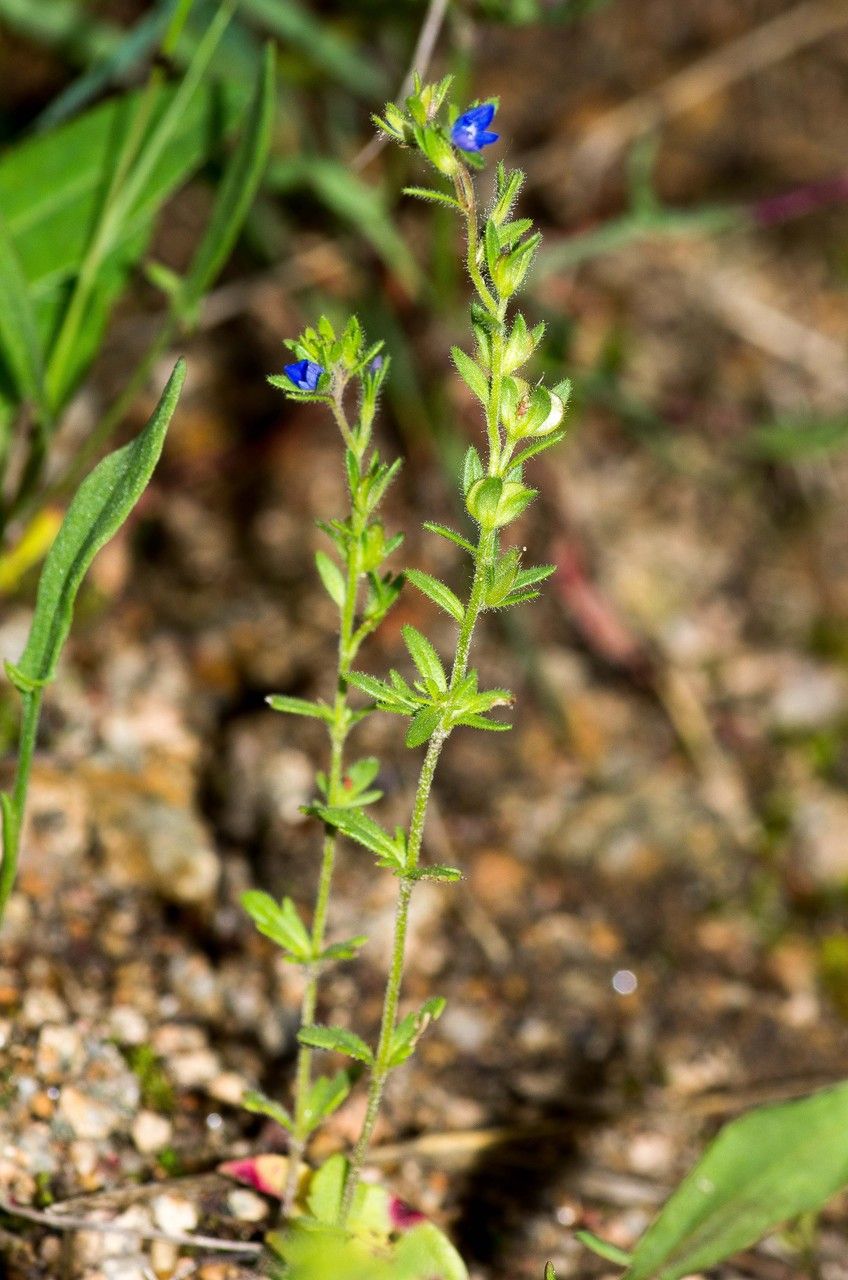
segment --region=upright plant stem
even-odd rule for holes
[[[343,752],[349,729],[347,713],[347,677],[353,657],[353,639],[361,566],[360,542],[361,519],[354,500],[351,542],[348,557],[345,593],[340,624],[336,689],[330,731],[330,763],[327,778],[327,804],[331,806],[339,802],[343,773]],[[311,1083],[313,1049],[301,1043],[298,1053],[295,1084],[294,1129],[289,1152],[290,1159],[283,1199],[283,1215],[287,1216],[291,1213],[296,1195],[302,1159],[307,1140],[306,1111]],[[337,832],[327,827],[323,843],[321,864],[311,932],[312,954],[317,957],[323,949],[337,845]],[[311,1026],[315,1020],[321,963],[314,959],[305,974],[306,981],[300,1011],[301,1026]],[[345,441],[352,437],[338,393],[332,408]]]
[[[2,863],[0,867],[0,925],[15,882],[20,846],[20,841],[32,762],[34,755],[43,691],[40,687],[23,694],[23,714],[20,731],[15,781],[12,795],[3,797],[3,814]]]

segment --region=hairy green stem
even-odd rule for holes
[[[32,763],[35,749],[43,692],[41,687],[23,694],[23,713],[20,730],[15,781],[12,796],[4,796],[3,803],[2,863],[0,867],[0,925],[15,882],[20,848],[20,842]]]
[[[339,802],[342,782],[344,745],[349,732],[347,709],[347,677],[354,654],[354,628],[361,570],[360,537],[362,521],[352,492],[352,537],[348,553],[345,596],[341,615],[338,651],[337,680],[330,731],[331,754],[327,780],[327,804],[331,806]],[[289,1165],[282,1205],[284,1217],[290,1216],[296,1196],[301,1164],[307,1140],[306,1111],[312,1076],[313,1049],[301,1043],[298,1053],[295,1084],[294,1129],[289,1150]],[[321,864],[311,932],[311,949],[314,958],[323,949],[337,846],[337,832],[327,827],[323,843]],[[314,959],[305,972],[306,981],[300,1009],[300,1024],[304,1027],[314,1024],[321,964]],[[344,412],[341,387],[334,396],[332,407],[338,425],[346,441],[351,440],[351,431]]]
[[[451,730],[442,722],[430,739],[419,776],[408,833],[406,862],[398,893],[391,958],[384,999],[377,1049],[371,1070],[365,1118],[349,1162],[338,1222],[343,1227],[349,1216],[376,1123],[388,1075],[402,982],[410,904],[418,867],[429,798],[439,757]],[[489,447],[488,474],[500,475],[503,444],[499,425],[503,375],[505,301],[497,297],[483,277],[478,260],[479,232],[476,197],[471,176],[464,165],[459,165],[454,178],[456,194],[466,223],[467,269],[481,302],[496,323],[492,329],[489,391],[485,414]],[[496,553],[497,531],[492,528],[481,528],[474,558],[475,569],[469,598],[459,630],[448,690],[453,693],[467,674],[469,655],[475,626],[484,608],[489,569]]]

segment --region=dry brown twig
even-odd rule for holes
[[[73,1216],[54,1211],[49,1212],[32,1209],[0,1196],[0,1211],[8,1215],[62,1232],[91,1232],[132,1237],[142,1240],[163,1240],[182,1247],[191,1247],[213,1252],[257,1256],[262,1253],[263,1246],[257,1243],[228,1241],[214,1237],[197,1234],[179,1233],[170,1233],[151,1227],[130,1226],[83,1216]]]
[[[417,40],[410,64],[396,96],[396,101],[403,101],[412,90],[415,72],[424,78],[435,48],[448,8],[449,0],[431,0]],[[385,146],[387,139],[378,134],[371,139],[354,157],[351,162],[351,169],[358,171],[365,167]]]

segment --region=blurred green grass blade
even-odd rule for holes
[[[17,32],[35,41],[59,48],[64,55],[75,62],[87,65],[98,59],[108,57],[122,37],[120,29],[94,18],[78,0],[10,0],[0,0],[0,19]]]
[[[758,1241],[773,1228],[804,1213],[817,1210],[848,1182],[848,1082],[795,1102],[759,1108],[726,1125],[704,1155],[679,1186],[635,1248],[631,1263],[621,1280],[672,1280],[708,1269]]]
[[[176,406],[185,375],[185,364],[180,360],[175,367],[154,412],[143,431],[131,442],[106,456],[83,482],[72,501],[45,561],[38,587],[35,611],[25,650],[16,669],[27,680],[37,685],[53,679],[57,662],[70,627],[76,595],[83,578],[94,557],[124,522],[148,483],[163,447],[166,431]]]
[[[269,42],[265,49],[261,74],[244,126],[242,136],[231,157],[219,189],[212,215],[181,291],[181,302],[190,310],[196,307],[206,291],[214,281],[229,255],[249,210],[261,180],[269,150],[274,120],[276,59],[274,46]]]
[[[42,132],[60,125],[80,112],[105,90],[123,79],[150,55],[159,44],[180,0],[166,0],[121,37],[117,38],[111,50],[55,98],[37,118],[34,125],[34,132]],[[1,7],[7,0],[0,0]]]
[[[21,401],[30,401],[36,409],[41,420],[46,422],[49,416],[44,385],[44,355],[27,282],[18,254],[8,232],[4,218],[0,212],[0,347]]]
[[[315,156],[272,161],[267,173],[266,186],[281,195],[302,188],[310,189],[317,198],[340,219],[350,225],[369,242],[380,257],[410,291],[416,290],[420,280],[418,269],[405,241],[396,229],[391,213],[379,188],[361,179],[341,162],[330,158]]]
[[[354,48],[348,39],[338,34],[329,27],[326,20],[310,12],[308,8],[297,0],[241,0],[240,11],[241,15],[254,21],[281,41],[296,48],[306,59],[356,96],[370,100],[388,92],[388,83],[383,72]]]
[[[762,426],[754,430],[742,443],[742,450],[746,455],[774,462],[788,462],[826,455],[848,449],[848,416],[841,415],[817,420],[802,419],[780,421]]]

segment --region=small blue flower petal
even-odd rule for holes
[[[451,140],[457,148],[470,152],[477,152],[498,140],[500,135],[487,129],[495,114],[495,106],[490,102],[471,108],[456,119],[451,131]]]
[[[299,391],[314,392],[324,371],[322,366],[314,362],[305,359],[284,366],[284,374]]]

